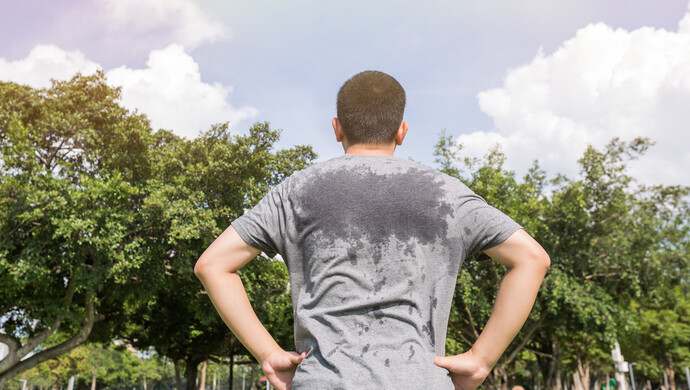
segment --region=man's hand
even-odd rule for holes
[[[297,367],[302,361],[306,355],[306,352],[299,355],[295,352],[290,351],[290,352],[280,349],[271,354],[261,363],[261,367],[270,383],[274,386],[276,390],[292,390],[292,381]]]
[[[491,369],[495,364],[524,324],[532,308],[540,286],[550,264],[549,256],[537,242],[521,228],[499,245],[483,250],[488,256],[508,268],[499,289],[493,311],[486,325],[470,350],[460,355],[448,357],[436,357],[435,364],[449,370],[456,390],[472,390],[478,387],[489,374]]]
[[[473,355],[471,350],[459,355],[446,357],[436,356],[434,363],[438,366],[447,369],[450,373],[451,378],[456,390],[473,390],[481,385],[490,372],[490,368],[486,367]]]
[[[213,304],[223,320],[232,332],[259,362],[269,361],[268,366],[264,367],[268,377],[274,376],[275,380],[269,379],[272,383],[280,383],[281,378],[285,379],[289,384],[294,373],[294,367],[287,376],[283,373],[289,365],[284,363],[285,359],[269,358],[278,351],[286,353],[274,340],[257,317],[250,303],[240,277],[236,271],[260,253],[259,249],[254,248],[245,242],[231,225],[213,242],[196,263],[194,271],[203,284]],[[289,389],[285,385],[278,389]]]

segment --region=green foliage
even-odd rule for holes
[[[555,386],[555,376],[559,370],[574,371],[579,367],[590,366],[597,372],[613,372],[609,350],[616,339],[637,359],[654,356],[657,365],[669,355],[678,369],[680,360],[688,364],[688,316],[671,314],[684,311],[677,306],[688,296],[688,246],[689,230],[688,188],[676,186],[639,187],[626,172],[626,163],[644,153],[652,144],[648,139],[636,139],[629,143],[614,139],[602,151],[589,147],[579,161],[581,169],[580,178],[573,179],[560,175],[548,181],[536,162],[521,181],[503,167],[505,158],[498,148],[490,150],[482,160],[460,159],[462,147],[456,148],[452,139],[443,133],[435,152],[441,170],[460,179],[490,203],[512,217],[543,245],[551,257],[551,266],[528,322],[497,366],[493,384],[519,371],[521,358],[537,362],[546,386]],[[488,318],[504,271],[502,266],[476,255],[467,259],[459,275],[450,321],[447,345],[450,353],[462,352],[471,346]],[[641,350],[639,340],[655,330],[658,334]],[[641,363],[641,373],[656,376]]]
[[[225,327],[192,271],[197,257],[228,225],[288,175],[309,165],[317,157],[309,145],[274,150],[280,134],[266,123],[255,123],[244,136],[230,133],[227,124],[218,124],[191,141],[162,130],[153,133],[146,118],[119,105],[120,90],[107,85],[102,71],[92,76],[79,75],[41,90],[0,81],[0,331],[0,337],[15,352],[23,345],[36,345],[35,354],[19,370],[0,365],[0,389],[10,376],[20,375],[39,387],[61,384],[77,373],[84,382],[95,375],[98,382],[111,387],[132,387],[172,377],[172,366],[160,360],[184,361],[188,379],[193,382],[199,362],[230,355],[246,361],[248,353]],[[559,175],[549,180],[537,161],[523,178],[504,168],[505,157],[497,146],[482,159],[465,159],[452,138],[443,132],[436,146],[436,162],[444,173],[458,178],[490,203],[515,219],[547,249],[552,265],[527,323],[498,365],[488,384],[497,386],[512,377],[532,381],[536,371],[545,387],[555,387],[558,373],[591,370],[593,377],[613,372],[609,351],[614,340],[618,340],[628,361],[637,361],[636,374],[656,381],[663,370],[670,374],[690,364],[690,300],[688,249],[690,242],[689,188],[680,186],[642,186],[626,173],[626,165],[653,145],[649,139],[635,139],[628,143],[614,138],[604,149],[588,148],[579,162],[580,174],[575,178]],[[467,258],[458,278],[448,331],[447,351],[457,354],[471,346],[489,317],[505,268],[478,253]],[[260,256],[239,272],[258,315],[283,347],[292,348],[292,311],[285,263]],[[156,353],[147,359],[110,344],[116,336],[144,350],[154,346]],[[67,352],[39,365],[53,348],[63,348]],[[95,343],[79,347],[81,330]],[[20,388],[16,377],[5,384],[10,388]]]
[[[139,347],[153,346],[162,355],[170,357],[173,361],[184,360],[189,374],[201,362],[212,357],[249,354],[229,331],[218,315],[192,270],[197,259],[214,239],[247,209],[251,207],[274,185],[294,170],[304,168],[315,156],[310,147],[301,146],[274,152],[273,146],[279,137],[279,131],[271,130],[268,123],[256,123],[246,135],[231,135],[226,124],[214,126],[211,130],[192,140],[181,139],[168,133],[157,134],[156,152],[152,159],[152,176],[149,182],[149,196],[143,201],[142,212],[150,225],[149,247],[156,249],[151,255],[156,259],[136,283],[153,288],[146,301],[130,315],[129,325],[117,333]],[[258,315],[285,348],[292,348],[292,307],[287,287],[288,273],[284,263],[259,257],[240,272]]]
[[[10,341],[12,354],[18,350],[16,346],[31,342],[43,343],[48,335],[57,331],[75,335],[81,329],[88,335],[93,322],[108,316],[107,310],[98,310],[99,301],[107,296],[123,298],[124,290],[111,287],[125,284],[149,258],[145,249],[146,237],[140,234],[139,208],[149,170],[149,147],[151,137],[148,122],[143,116],[127,111],[118,104],[119,90],[107,86],[103,72],[90,76],[77,75],[70,81],[54,82],[50,88],[37,90],[12,83],[0,83],[0,252],[0,284],[0,313],[2,330]],[[67,338],[64,348],[73,348],[84,340]],[[36,356],[28,361],[37,363],[44,358]],[[0,383],[7,378],[0,375]]]
[[[635,368],[636,372],[650,378],[657,378],[662,376],[661,371],[666,367],[679,372],[690,364],[690,303],[690,297],[679,285],[663,288],[669,295],[663,300],[656,299],[652,302],[642,305],[636,301],[632,301],[626,313],[632,322],[631,331],[625,335],[624,344],[634,346],[626,357],[627,360],[638,362],[639,366]]]
[[[268,123],[255,123],[246,135],[231,135],[227,123],[215,125],[199,137],[189,141],[162,130],[152,134],[147,118],[119,106],[120,89],[108,86],[102,71],[92,76],[77,75],[70,81],[56,82],[49,88],[38,90],[12,83],[0,83],[0,282],[0,327],[14,355],[21,345],[46,345],[49,334],[78,335],[80,331],[92,340],[108,343],[117,335],[144,349],[150,346],[175,360],[186,359],[188,365],[217,354],[244,353],[220,319],[192,271],[197,257],[232,221],[257,202],[271,187],[296,170],[304,168],[316,157],[310,146],[301,146],[275,151],[280,132],[269,128]],[[243,272],[261,318],[266,320],[286,347],[291,343],[291,309],[287,286],[287,271],[281,262],[260,260]],[[8,377],[31,367],[16,359],[15,369],[0,366],[0,387]],[[84,341],[64,336],[61,352],[71,350]],[[32,357],[34,366],[47,358]]]
[[[75,386],[90,386],[94,379],[98,388],[125,388],[140,387],[145,380],[149,389],[163,378],[172,376],[172,367],[155,354],[148,354],[136,353],[121,343],[119,345],[111,344],[104,345],[95,343],[80,346],[57,358],[43,363],[23,373],[13,380],[8,382],[6,386],[8,390],[19,390],[22,386],[21,379],[27,380],[27,389],[33,386],[44,387],[51,387],[56,384],[65,388],[71,376],[76,376]]]

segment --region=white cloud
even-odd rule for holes
[[[98,4],[101,16],[105,23],[104,27],[112,32],[116,32],[121,35],[119,39],[136,44],[141,41],[153,41],[160,47],[173,43],[181,44],[188,49],[196,48],[203,43],[215,41],[229,37],[226,27],[217,18],[202,10],[197,1],[193,0],[99,0]]]
[[[199,131],[209,129],[212,124],[229,121],[234,125],[255,115],[258,111],[251,107],[235,108],[227,102],[231,88],[217,83],[207,83],[201,80],[201,75],[197,64],[192,57],[188,55],[180,45],[171,45],[164,49],[151,51],[145,69],[131,69],[124,66],[106,71],[106,77],[111,85],[122,86],[122,104],[129,109],[137,109],[148,116],[154,129],[164,128],[186,137],[198,136]],[[70,79],[77,71],[89,75],[101,66],[85,58],[79,51],[67,52],[55,46],[38,45],[34,48],[26,58],[15,61],[10,61],[0,58],[0,80],[26,84],[36,88],[49,87],[51,78],[61,80]]]
[[[463,155],[482,156],[490,146],[500,143],[506,155],[508,167],[523,174],[535,158],[551,173],[559,172],[574,176],[577,172],[577,161],[589,143],[601,149],[614,136],[627,141],[639,136],[648,137],[657,142],[640,161],[630,163],[630,173],[642,182],[650,184],[690,184],[690,135],[688,127],[690,120],[690,12],[681,20],[677,33],[646,27],[631,31],[613,28],[601,23],[584,27],[552,54],[546,55],[540,50],[529,64],[508,71],[502,87],[478,93],[479,107],[493,119],[494,127],[491,131],[460,135],[457,140],[464,145]]]
[[[198,66],[180,45],[171,45],[165,49],[150,52],[146,69],[133,69],[121,67],[106,72],[109,81],[114,85],[122,85],[122,103],[129,108],[136,108],[145,113],[151,119],[153,127],[175,130],[179,134],[189,137],[195,137],[200,130],[208,129],[210,124],[227,121],[235,123],[255,115],[257,111],[250,107],[234,108],[226,101],[231,89],[218,83],[209,84],[202,81]]]
[[[78,72],[86,74],[93,74],[99,66],[96,63],[89,60],[79,51],[73,51],[67,52],[53,45],[36,45],[25,59],[10,62],[0,57],[0,80],[7,81],[12,81],[23,84],[27,84],[37,88],[49,87],[51,78],[62,80],[68,79]]]

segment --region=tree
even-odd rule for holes
[[[667,289],[669,296],[663,301],[642,305],[636,301],[632,302],[629,314],[631,315],[635,324],[625,336],[623,344],[630,351],[625,360],[639,363],[635,368],[638,379],[647,378],[657,381],[661,379],[664,371],[669,379],[671,390],[676,390],[675,372],[680,371],[690,364],[690,340],[688,336],[690,332],[690,299],[678,285]],[[639,337],[640,333],[646,337]]]
[[[452,139],[444,134],[437,145],[436,157],[443,171],[461,179],[486,200],[511,216],[541,243],[550,255],[552,263],[528,322],[496,366],[487,383],[492,388],[506,388],[520,358],[537,362],[545,387],[559,389],[568,372],[574,372],[574,382],[586,389],[590,386],[590,376],[612,371],[609,354],[614,340],[627,334],[634,323],[626,309],[633,299],[653,295],[660,287],[687,284],[688,264],[688,188],[672,186],[645,187],[635,185],[633,179],[626,174],[626,163],[644,153],[652,143],[645,139],[636,139],[629,143],[614,139],[601,151],[589,147],[580,162],[581,176],[574,180],[560,175],[549,181],[536,163],[521,181],[503,167],[504,157],[499,149],[491,150],[483,160],[461,159]],[[500,265],[474,257],[467,260],[459,275],[454,305],[451,312],[448,347],[453,354],[471,346],[488,318],[504,270]]]
[[[236,218],[258,201],[269,188],[297,169],[303,169],[315,156],[310,147],[298,147],[277,151],[272,149],[280,133],[270,129],[268,123],[256,123],[246,136],[231,136],[226,124],[216,126],[196,139],[186,140],[167,134],[157,140],[157,153],[152,158],[152,178],[149,183],[150,194],[141,209],[151,224],[151,245],[157,246],[155,263],[138,282],[152,289],[152,299],[136,309],[131,317],[131,327],[122,330],[121,336],[140,348],[153,346],[159,354],[167,356],[175,362],[184,361],[187,389],[194,390],[199,363],[229,354],[232,366],[234,355],[249,355],[229,331],[204,293],[203,287],[192,272],[196,260],[210,243]],[[259,316],[282,345],[292,344],[292,310],[287,286],[288,276],[286,266],[281,262],[260,257],[240,272]],[[178,387],[182,383],[178,373]]]
[[[482,160],[461,159],[452,139],[443,133],[436,147],[436,161],[440,166],[441,171],[459,179],[488,202],[513,218],[534,236],[546,228],[542,220],[534,217],[543,213],[546,204],[542,191],[545,184],[545,176],[536,163],[521,182],[516,179],[514,173],[503,168],[505,158],[498,148],[491,149]],[[478,336],[490,316],[505,268],[496,262],[488,261],[486,256],[475,254],[466,260],[459,272],[454,299],[450,314],[447,347],[449,353],[456,354],[470,348]],[[535,310],[531,314],[526,326],[506,352],[487,379],[489,387],[504,388],[508,386],[509,378],[517,369],[517,363],[534,334],[544,322],[545,316],[540,312]]]
[[[147,260],[142,229],[146,224],[138,218],[144,184],[148,173],[148,156],[151,137],[148,121],[143,116],[128,111],[119,105],[120,89],[107,86],[103,72],[90,76],[77,75],[69,81],[53,81],[51,87],[39,90],[12,83],[0,83],[0,284],[4,287],[0,291],[0,341],[9,346],[9,355],[0,362],[0,389],[6,380],[40,363],[58,356],[84,343],[97,322],[110,314],[99,305],[104,300],[121,301],[134,290],[113,288],[135,278],[138,268]],[[57,331],[70,336],[50,348],[35,350]],[[37,352],[24,360],[32,351]]]
[[[562,180],[554,182],[559,187],[551,197],[549,212],[543,218],[550,223],[545,240],[554,265],[545,287],[545,302],[550,320],[542,335],[542,343],[550,338],[552,345],[559,337],[558,344],[566,353],[563,360],[571,371],[577,372],[584,387],[588,386],[590,362],[599,373],[614,372],[609,355],[614,340],[623,338],[634,323],[625,311],[632,300],[642,297],[665,285],[677,285],[680,280],[653,276],[669,271],[669,265],[687,276],[688,266],[679,259],[668,264],[658,260],[679,258],[678,250],[683,251],[687,260],[687,235],[677,234],[679,229],[687,231],[687,188],[668,186],[646,187],[637,185],[626,171],[626,163],[644,153],[653,144],[647,139],[637,139],[626,143],[614,138],[602,151],[589,147],[580,161],[581,176],[579,180]]]
[[[146,117],[126,110],[119,105],[120,89],[108,87],[102,71],[92,76],[78,75],[66,82],[53,82],[51,87],[38,90],[12,83],[0,83],[0,283],[4,286],[0,293],[0,342],[9,345],[9,355],[0,362],[0,383],[44,361],[55,358],[88,340],[110,343],[114,334],[129,338],[136,345],[155,345],[162,354],[186,361],[188,376],[194,377],[196,364],[209,354],[238,353],[243,348],[229,335],[192,272],[195,259],[219,232],[283,178],[316,158],[309,146],[272,151],[280,132],[270,130],[267,123],[256,123],[246,136],[231,136],[227,124],[217,125],[195,140],[185,140],[164,129],[152,134]],[[289,300],[285,297],[287,274],[281,262],[264,262],[255,269],[275,275],[281,293],[269,300],[271,310],[258,309],[267,320],[275,319],[276,333],[291,338],[291,332],[277,330],[291,319]],[[40,349],[55,332],[72,336],[48,348]],[[244,272],[248,279],[271,288],[273,282],[252,276],[251,268]]]

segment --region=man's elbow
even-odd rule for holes
[[[539,266],[545,273],[549,269],[551,264],[550,257],[546,251],[539,245],[538,248],[533,252],[533,257],[535,264]]]
[[[239,269],[238,263],[228,259],[233,259],[233,254],[221,254],[216,251],[210,250],[206,250],[196,262],[194,268],[194,273],[199,279],[212,277],[220,274],[237,272]]]
[[[208,272],[209,264],[209,260],[203,254],[196,262],[193,271],[196,276],[200,279],[201,279],[204,274]]]
[[[550,258],[548,254],[538,242],[532,239],[527,244],[522,247],[523,250],[519,256],[520,260],[515,263],[515,266],[523,266],[532,269],[533,272],[545,274],[550,266]]]

